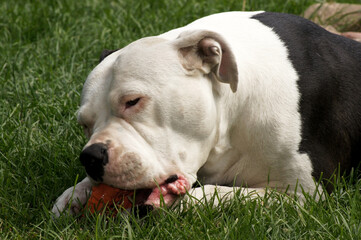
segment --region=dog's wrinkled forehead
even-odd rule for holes
[[[84,85],[82,93],[82,104],[88,101],[94,95],[99,96],[99,93],[103,93],[108,91],[112,81],[126,80],[143,79],[141,80],[152,79],[153,74],[159,74],[165,69],[169,69],[170,61],[175,62],[177,61],[176,52],[171,44],[167,40],[157,37],[149,37],[138,40],[119,50],[111,53],[111,54],[103,58],[101,62],[97,65],[89,75]]]
[[[78,118],[79,122],[84,122],[81,120],[91,115],[93,120],[95,115],[100,115],[99,111],[106,111],[107,106],[109,101],[110,93],[116,91],[118,96],[135,93],[147,94],[155,85],[159,87],[170,82],[171,78],[175,79],[178,76],[183,75],[183,71],[177,55],[177,50],[171,41],[156,37],[148,37],[136,41],[123,48],[104,57],[102,61],[97,65],[89,75],[83,87],[81,101],[81,106],[78,112]]]
[[[125,48],[115,61],[112,68],[112,79],[110,85],[110,91],[117,91],[117,94],[121,95],[134,94],[142,94],[155,93],[156,89],[171,85],[181,78],[184,78],[184,71],[179,61],[176,48],[170,41],[155,37],[151,37],[136,41]]]
[[[161,38],[155,37],[149,37],[138,40],[124,48],[122,54],[119,55],[114,64],[113,70],[115,75],[123,75],[122,78],[129,77],[123,74],[142,75],[138,77],[144,77],[143,74],[149,75],[155,72],[165,71],[177,61],[177,57],[175,49],[171,42],[167,40]]]

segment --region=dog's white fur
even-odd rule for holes
[[[263,194],[265,187],[272,187],[282,191],[288,188],[292,190],[298,183],[305,191],[312,192],[316,188],[311,175],[312,166],[308,155],[299,153],[298,149],[301,139],[301,119],[298,111],[299,95],[296,83],[298,76],[289,59],[287,49],[274,32],[258,21],[249,18],[257,13],[230,12],[212,15],[198,20],[186,26],[155,37],[143,38],[108,56],[89,75],[83,89],[82,102],[78,114],[79,123],[86,127],[85,132],[90,139],[86,146],[101,142],[109,145],[109,163],[105,166],[103,179],[105,183],[121,188],[131,189],[148,187],[152,188],[172,174],[184,175],[191,185],[197,178],[204,184],[231,186],[246,186]],[[72,214],[82,204],[86,203],[86,197],[92,185],[91,180],[87,178],[76,186],[73,198],[81,201],[72,201],[72,207],[66,208],[73,192],[72,187],[60,195],[52,211],[57,215],[68,208]],[[138,97],[142,98],[136,107],[128,109],[124,107],[125,102]],[[203,47],[210,52],[206,61],[194,51]],[[197,197],[203,196],[202,188],[195,188],[190,193]],[[219,187],[219,193],[224,194],[230,193],[228,187]],[[211,186],[206,186],[206,191],[213,192],[215,188]],[[228,49],[222,53],[219,48]]]

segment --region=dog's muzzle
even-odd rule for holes
[[[85,168],[87,173],[90,177],[96,181],[102,181],[103,179],[104,171],[104,167],[108,162],[108,156],[107,147],[105,144],[101,143],[96,143],[87,147],[81,152],[80,157],[79,156],[80,161]]]

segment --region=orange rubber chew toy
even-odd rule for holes
[[[86,208],[92,213],[102,213],[105,207],[106,209],[106,213],[113,212],[116,208],[121,209],[127,209],[132,207],[132,203],[130,199],[131,199],[134,194],[134,190],[124,190],[112,187],[108,185],[104,184],[100,184],[92,187],[92,193],[87,203]]]

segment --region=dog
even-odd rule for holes
[[[317,180],[331,178],[338,167],[346,173],[361,162],[361,43],[331,33],[305,19],[293,15],[260,11],[256,12],[230,12],[214,14],[197,20],[188,25],[159,35],[140,39],[119,50],[103,52],[100,62],[89,75],[84,85],[77,119],[89,140],[80,154],[80,159],[88,176],[74,187],[68,189],[58,198],[52,210],[57,217],[64,211],[70,214],[77,214],[85,203],[93,185],[103,183],[122,189],[137,189],[137,202],[157,208],[162,204],[171,205],[185,195],[196,198],[209,197],[216,191],[219,196],[231,197],[236,193],[232,189],[239,189],[241,194],[252,192],[262,196],[266,188],[274,188],[281,192],[288,190],[297,193],[296,188],[309,193],[315,192]],[[196,181],[203,183],[203,187],[191,188]]]

